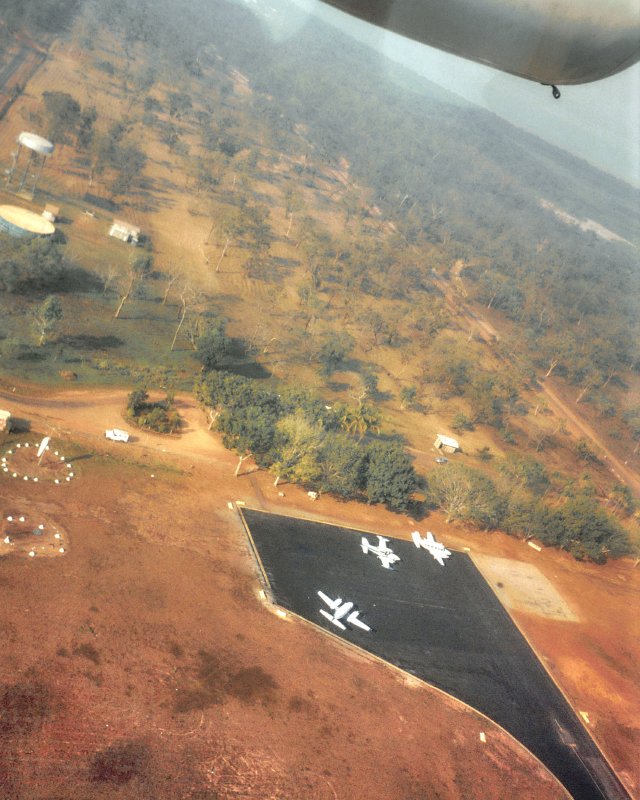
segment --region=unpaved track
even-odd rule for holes
[[[550,408],[556,416],[566,420],[567,426],[575,436],[587,438],[603,455],[611,471],[619,481],[626,484],[640,498],[640,476],[611,451],[601,437],[577,411],[560,398],[548,381],[539,382],[540,389],[546,397]],[[500,336],[496,328],[476,311],[469,308],[460,294],[444,279],[432,273],[432,280],[442,292],[446,302],[453,314],[457,319],[466,323],[470,332],[476,332],[483,341],[490,345],[499,340]],[[496,353],[499,358],[509,359]]]
[[[235,461],[233,455],[222,446],[217,438],[208,433],[204,415],[191,396],[181,394],[176,396],[176,407],[184,423],[180,434],[174,436],[149,433],[133,427],[122,419],[129,392],[122,390],[73,389],[46,395],[30,396],[16,392],[0,391],[0,399],[4,408],[10,410],[13,416],[30,420],[32,428],[49,435],[81,435],[103,439],[106,428],[124,427],[132,434],[130,447],[174,455],[183,460],[206,460],[214,457],[230,463]],[[105,447],[113,444],[105,442]]]

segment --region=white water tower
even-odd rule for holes
[[[12,154],[13,158],[12,166],[7,172],[7,185],[11,187],[15,176],[17,183],[15,192],[22,193],[26,183],[30,187],[26,191],[33,197],[43,167],[48,156],[54,152],[54,144],[38,134],[22,131],[17,138],[17,150]],[[23,148],[27,153],[24,158],[22,155]],[[31,183],[28,182],[31,177]]]

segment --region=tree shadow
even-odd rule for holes
[[[69,335],[61,337],[56,342],[75,349],[102,350],[120,347],[125,344],[124,340],[112,335],[96,336],[85,334],[79,334],[75,335]]]

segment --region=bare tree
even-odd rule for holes
[[[119,318],[122,308],[133,292],[144,280],[150,273],[152,268],[153,260],[149,254],[130,259],[128,271],[123,286],[119,303],[113,318]]]

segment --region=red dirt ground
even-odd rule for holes
[[[126,393],[68,392],[55,397],[26,398],[10,391],[1,404],[32,422],[34,442],[40,434],[54,435],[53,443],[73,451],[77,479],[64,486],[0,481],[0,508],[21,506],[54,519],[70,536],[70,551],[59,559],[0,559],[3,600],[0,621],[5,643],[0,660],[4,696],[0,713],[0,782],[3,797],[28,800],[63,798],[302,798],[465,798],[561,798],[564,790],[524,750],[489,721],[425,686],[408,684],[392,669],[357,654],[299,621],[278,619],[257,597],[259,587],[239,519],[226,503],[240,499],[257,507],[332,521],[407,538],[413,527],[410,519],[376,508],[322,498],[314,503],[296,487],[273,487],[270,476],[258,471],[233,479],[236,460],[206,429],[204,417],[188,398],[179,399],[187,430],[178,438],[138,433],[130,446],[105,441],[101,431],[120,423]],[[578,623],[559,622],[520,612],[513,615],[575,707],[589,712],[590,728],[632,792],[637,788],[638,692],[633,670],[639,655],[636,633],[637,574],[626,561],[599,567],[578,564],[559,552],[536,552],[500,534],[483,535],[450,528],[435,514],[428,525],[452,545],[535,564],[549,578],[580,619]],[[130,749],[96,758],[96,753],[123,741]]]

